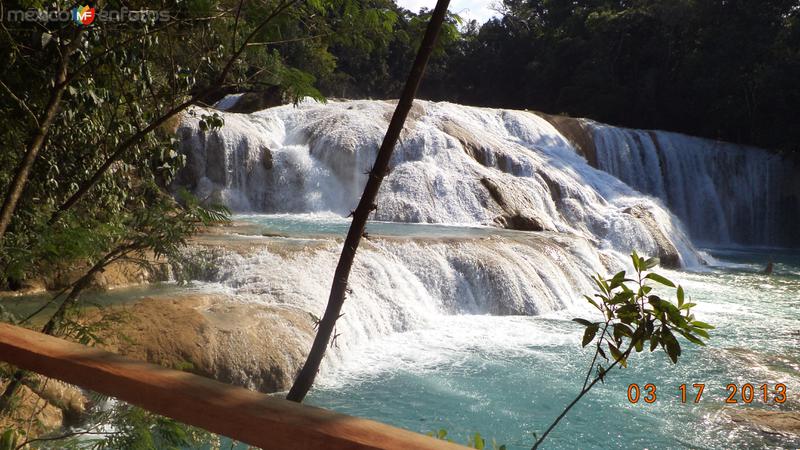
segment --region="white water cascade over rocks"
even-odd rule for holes
[[[660,257],[665,266],[695,267],[703,262],[678,220],[659,198],[642,193],[650,190],[650,179],[631,181],[632,187],[610,173],[592,167],[567,138],[542,117],[529,112],[467,107],[453,104],[416,101],[379,194],[369,238],[360,249],[350,282],[351,289],[338,330],[336,361],[353,345],[394,333],[425,328],[443,314],[537,315],[583,304],[582,295],[594,291],[589,275],[624,269],[629,251]],[[179,132],[188,164],[175,181],[201,198],[226,204],[244,220],[274,226],[254,249],[245,252],[223,249],[207,259],[216,268],[203,279],[241,300],[298,309],[321,317],[351,209],[355,208],[395,104],[384,101],[345,101],[322,104],[310,102],[273,108],[250,114],[221,113],[226,124],[220,129],[201,132],[197,118],[204,110],[185,118]],[[611,156],[608,142],[597,143],[599,157],[621,164],[625,158]],[[276,234],[275,223],[291,224]],[[669,189],[654,180],[651,189]],[[658,165],[644,165],[640,170],[657,170]]]
[[[796,163],[775,153],[671,133],[617,128],[582,119],[536,113],[416,101],[396,148],[350,274],[346,298],[308,403],[422,432],[443,427],[456,439],[479,432],[513,448],[530,448],[532,429],[555,418],[584,376],[594,351],[578,349],[585,329],[569,319],[601,317],[582,296],[598,292],[590,277],[631,270],[630,251],[662,259],[657,272],[683,286],[698,319],[716,326],[709,346],[685,348],[678,370],[662,355],[647,355],[596,389],[592,401],[573,413],[577,420],[550,443],[559,448],[601,448],[610,441],[594,431],[609,411],[633,411],[635,421],[606,421],[629,443],[638,447],[675,446],[727,448],[777,446],[787,443],[783,434],[771,441],[729,412],[707,414],[715,399],[693,409],[669,399],[644,408],[631,408],[624,386],[638,379],[674,388],[676,372],[721,387],[734,379],[778,383],[796,392],[796,311],[800,262],[796,249],[775,246],[800,244],[798,233],[800,186]],[[185,265],[175,272],[193,280],[187,288],[204,294],[190,305],[205,321],[191,327],[212,327],[208,374],[255,389],[286,390],[291,386],[314,339],[314,323],[323,315],[346,232],[395,105],[388,101],[335,101],[325,104],[305,102],[245,114],[199,109],[183,117],[178,133],[187,164],[176,177],[174,189],[186,188],[204,201],[225,204],[234,211],[234,223],[205,230],[191,240]],[[224,127],[203,131],[198,120],[209,112],[222,115]],[[737,244],[767,244],[770,248],[747,248]],[[768,404],[745,409],[767,413]]]
[[[591,243],[583,239],[549,232],[531,234],[514,231],[501,231],[499,235],[488,235],[476,229],[473,237],[452,235],[444,234],[403,237],[374,237],[363,243],[352,271],[343,315],[337,325],[337,350],[331,356],[335,361],[352,346],[394,333],[422,329],[436,323],[437,317],[468,314],[493,315],[536,315],[555,311],[582,303],[580,293],[594,290],[588,274],[606,270],[603,262]],[[201,256],[214,267],[202,277],[211,289],[236,298],[243,302],[267,304],[282,308],[300,309],[319,317],[324,309],[340,250],[341,240],[319,236],[312,239],[286,238],[263,238],[245,253],[222,248]]]
[[[452,104],[417,101],[391,162],[391,170],[382,186],[374,219],[383,221],[480,225],[500,224],[512,229],[547,230],[588,238],[598,248],[626,253],[633,249],[661,257],[665,265],[698,265],[698,256],[677,221],[665,208],[612,176],[589,166],[555,128],[538,116],[527,112],[466,107]],[[185,120],[181,132],[189,163],[177,181],[202,198],[223,202],[237,212],[282,213],[333,213],[344,217],[355,207],[394,107],[390,101],[348,101],[323,104],[312,103],[274,108],[251,114],[223,114],[225,126],[218,131],[202,132],[192,117]]]
[[[719,244],[800,245],[799,208],[800,185],[796,177],[794,163],[776,153],[757,148],[693,137],[671,132],[627,129],[586,121],[593,135],[598,168],[610,173],[641,192],[660,198],[686,224],[693,239],[704,243]]]
[[[592,167],[569,140],[544,118],[529,112],[467,107],[453,104],[416,101],[378,196],[377,208],[352,272],[349,293],[338,328],[337,349],[330,358],[334,365],[352,346],[382,336],[429,327],[438,317],[474,314],[505,315],[536,315],[585,304],[581,296],[594,290],[589,275],[624,269],[629,251],[660,257],[664,266],[697,267],[703,262],[677,218],[656,194],[648,195],[650,179],[622,182],[620,172],[606,165],[608,172]],[[247,114],[221,113],[226,125],[217,130],[201,131],[197,119],[204,111],[185,117],[179,131],[187,163],[175,183],[207,201],[225,203],[245,221],[267,227],[266,236],[248,236],[248,250],[223,247],[203,256],[212,268],[201,279],[243,301],[263,303],[322,315],[351,209],[355,208],[395,105],[386,101],[338,101],[325,104],[305,102]],[[597,154],[621,165],[625,158],[610,156],[609,143],[603,140]],[[653,189],[668,189],[664,183],[652,182]],[[659,165],[644,165],[641,170],[658,170]]]

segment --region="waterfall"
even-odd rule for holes
[[[799,192],[797,180],[791,177],[791,163],[781,156],[761,149],[682,135],[677,133],[618,128],[586,120],[593,135],[598,168],[612,174],[639,191],[659,198],[685,223],[692,238],[698,242],[718,244],[795,245],[800,243],[800,234],[797,230],[797,194],[791,191]]]
[[[605,264],[621,265],[623,261],[612,254],[602,255],[585,239],[548,233],[532,236],[518,232],[488,239],[477,237],[456,237],[372,238],[361,247],[350,277],[350,289],[337,330],[339,334],[334,360],[352,346],[394,333],[424,328],[443,315],[483,314],[500,315],[537,315],[584,303],[580,294],[594,290],[589,274],[607,271]],[[203,253],[203,258],[215,268],[202,277],[212,288],[234,296],[241,301],[294,307],[320,315],[324,308],[342,242],[332,237],[318,237],[313,239],[287,238],[265,240],[252,251],[238,252],[229,248]]]
[[[581,296],[594,291],[589,275],[611,273],[627,267],[630,250],[658,257],[669,267],[698,266],[702,260],[678,220],[658,199],[640,192],[645,189],[589,165],[567,138],[545,119],[530,112],[460,106],[455,104],[416,101],[382,184],[368,230],[370,236],[360,247],[350,279],[348,297],[337,330],[336,351],[328,364],[336,364],[349,347],[389,334],[425,328],[444,315],[537,315],[586,304]],[[203,280],[244,301],[284,305],[321,317],[339,254],[347,215],[356,206],[395,105],[384,101],[338,101],[325,104],[304,102],[296,106],[282,106],[250,114],[221,113],[226,125],[217,130],[201,131],[197,120],[205,111],[198,109],[184,118],[178,132],[188,165],[177,176],[174,187],[186,188],[205,201],[222,202],[251,222],[284,220],[279,236],[252,238],[252,248],[244,252],[234,246],[203,257],[213,269]],[[652,189],[668,190],[670,185],[653,181]]]
[[[666,265],[697,265],[700,260],[678,222],[663,206],[612,176],[585,163],[565,137],[541,117],[528,112],[482,108],[418,101],[412,110],[381,189],[373,219],[385,221],[477,225],[502,225],[512,228],[552,231],[585,238],[599,247],[627,253],[633,249],[661,257]],[[250,114],[222,114],[226,124],[220,129],[204,133],[197,125],[197,114],[186,117],[179,131],[189,161],[175,183],[188,188],[201,198],[220,201],[239,212],[280,213],[333,213],[345,217],[356,205],[395,105],[384,101],[345,101],[322,104],[307,101],[296,107],[288,105]]]
[[[596,292],[589,276],[630,269],[627,254],[634,250],[648,256],[659,256],[668,267],[694,267],[703,262],[683,226],[698,240],[741,243],[751,233],[754,241],[769,242],[787,231],[774,223],[787,220],[781,187],[791,169],[780,168],[781,160],[766,152],[668,133],[628,130],[572,119],[557,120],[527,112],[416,101],[393,155],[369,223],[349,279],[347,297],[336,329],[333,347],[324,360],[321,379],[348,365],[348,355],[364,344],[401,333],[399,343],[436,329],[446,340],[459,331],[439,324],[482,322],[470,315],[538,315],[587,306],[581,295]],[[350,211],[356,207],[394,108],[392,101],[334,101],[324,104],[304,102],[248,114],[220,113],[225,123],[221,129],[202,131],[197,120],[208,111],[199,108],[184,117],[178,132],[187,163],[176,178],[174,188],[186,188],[205,201],[224,203],[251,225],[228,229],[232,236],[209,241],[195,240],[203,265],[201,289],[220,290],[239,301],[276,305],[312,322],[324,312]],[[281,344],[308,347],[308,333]],[[513,321],[498,320],[497,336],[507,334]],[[267,317],[264,326],[274,325],[275,317]],[[555,317],[571,317],[570,310]]]

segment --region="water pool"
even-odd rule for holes
[[[673,366],[662,352],[635,354],[628,369],[616,370],[582,400],[548,438],[543,448],[660,448],[797,448],[800,439],[760,432],[753,427],[731,420],[743,408],[798,411],[800,387],[800,265],[795,254],[778,250],[710,249],[721,266],[694,273],[665,271],[670,278],[680,281],[698,306],[695,314],[717,327],[707,348],[691,348],[685,343],[683,357]],[[579,344],[582,328],[569,320],[576,316],[587,316],[584,309],[575,309],[536,317],[471,315],[447,317],[429,328],[396,334],[366,344],[349,354],[340,368],[324,377],[307,402],[349,414],[366,417],[424,433],[444,428],[455,441],[463,443],[475,431],[512,449],[531,448],[534,432],[542,432],[579,390],[591,355],[581,350]],[[786,384],[788,399],[782,406],[757,400],[750,404],[726,404],[727,384],[745,385]],[[630,383],[655,384],[656,403],[631,403],[626,392]],[[757,273],[770,258],[776,261],[775,275],[769,277]],[[700,403],[694,405],[694,383],[706,384]],[[687,404],[681,402],[679,385],[689,385]]]

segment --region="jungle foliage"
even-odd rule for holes
[[[170,184],[185,162],[177,147],[176,131],[181,116],[197,105],[210,105],[228,93],[278,89],[282,101],[291,102],[307,97],[323,100],[315,77],[329,77],[336,64],[327,49],[346,28],[348,39],[356,39],[393,19],[390,13],[365,9],[357,1],[279,0],[219,0],[109,1],[93,4],[99,11],[147,11],[156,13],[79,25],[72,20],[13,20],[11,11],[71,11],[75,2],[30,0],[11,0],[0,4],[0,118],[3,124],[0,133],[0,290],[19,290],[34,281],[63,270],[83,268],[84,274],[55,294],[45,307],[24,318],[0,309],[4,320],[92,344],[91,330],[81,329],[73,313],[80,305],[81,294],[107,265],[123,260],[145,265],[158,261],[185,263],[181,250],[201,226],[228,220],[228,210],[172,188]],[[22,370],[3,368],[0,413],[14,412],[15,392],[34,378]],[[161,419],[123,405],[112,410],[142,416],[141,425],[115,436],[135,442],[166,422]],[[26,433],[31,418],[11,416],[11,433],[3,433],[2,440],[16,449],[35,437]],[[203,115],[206,132],[223,125],[220,116]],[[182,431],[165,434],[167,442]]]
[[[456,36],[443,42],[440,54],[433,60],[419,97],[471,105],[533,110],[588,118],[620,126],[667,130],[788,151],[800,151],[800,131],[795,125],[800,99],[800,6],[797,0],[769,0],[756,2],[744,0],[503,0],[498,3],[498,16],[484,24],[462,23]],[[401,12],[387,48],[370,52],[371,65],[360,55],[333,46],[340,70],[356,78],[362,95],[389,97],[397,96],[393,67],[403,67],[407,36],[413,36],[415,15]],[[365,66],[390,68],[385,71],[353,70]],[[374,78],[389,75],[389,81]]]

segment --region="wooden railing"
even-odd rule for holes
[[[114,397],[156,413],[265,449],[393,449],[456,450],[463,447],[373,421],[348,416],[322,409],[299,404],[225,384],[196,375],[125,358],[115,354],[77,344],[22,328],[0,323],[0,360],[43,375]]]

